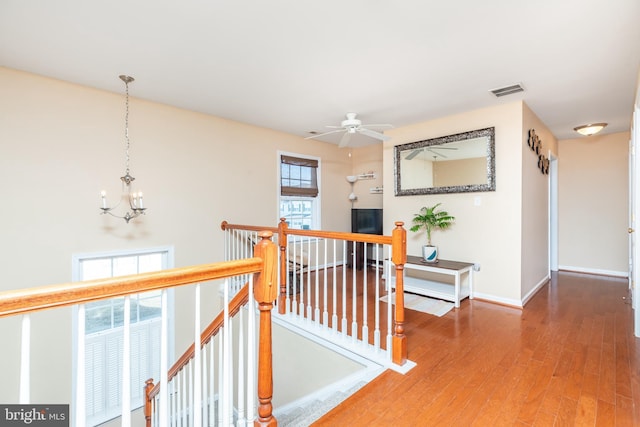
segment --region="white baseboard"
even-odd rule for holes
[[[624,277],[624,278],[628,277],[628,271],[620,271],[597,269],[571,266],[559,265],[558,268],[560,270],[574,272],[585,273],[590,274],[610,276],[617,277]]]
[[[494,295],[481,293],[474,291],[473,294],[474,298],[496,303],[504,305],[511,306],[515,308],[522,308],[522,302],[516,299],[505,298],[496,296]]]
[[[538,282],[522,299],[522,306],[524,306],[541,288],[550,280],[550,276],[546,276]]]

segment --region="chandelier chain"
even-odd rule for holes
[[[125,90],[126,96],[125,107],[126,105],[125,112],[125,140],[126,144],[125,153],[125,165],[126,175],[129,175],[130,170],[129,165],[130,157],[129,153],[130,145],[128,124],[129,114],[129,96],[128,81],[125,80]]]

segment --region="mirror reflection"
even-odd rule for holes
[[[495,191],[495,158],[494,128],[488,128],[395,146],[395,165],[396,185],[395,192],[396,196],[407,195],[490,191]]]

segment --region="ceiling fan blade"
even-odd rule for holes
[[[311,139],[320,137],[331,134],[339,132],[343,132],[346,130],[341,128],[339,129],[338,129],[322,133],[314,135],[309,136],[304,138],[305,139]]]
[[[394,126],[390,124],[364,124],[366,125],[361,125],[361,127],[366,128],[374,127],[383,128],[394,128]]]
[[[347,146],[351,138],[352,133],[348,132],[346,132],[342,137],[339,143],[339,148],[343,148]]]
[[[419,153],[423,151],[423,149],[417,149],[408,154],[405,158],[405,160],[411,160],[416,157]]]
[[[362,133],[362,134],[379,140],[386,141],[390,139],[391,138],[381,133],[374,131],[361,127],[358,130],[358,132]]]
[[[448,156],[446,156],[441,153],[434,151],[430,148],[426,148],[426,150],[431,152],[432,153],[436,156],[438,156],[444,158],[448,158]]]

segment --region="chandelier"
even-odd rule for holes
[[[108,207],[106,193],[103,189],[101,193],[101,213],[111,215],[115,217],[124,219],[127,224],[131,220],[145,213],[146,208],[144,206],[143,197],[143,193],[133,191],[132,184],[135,179],[130,173],[129,163],[130,159],[129,153],[130,143],[128,129],[129,103],[129,92],[128,87],[129,83],[133,82],[135,78],[121,74],[119,77],[125,84],[126,99],[125,106],[125,175],[120,178],[122,185],[122,193],[120,201],[114,207]],[[124,201],[129,205],[124,214],[118,215],[113,211]]]

